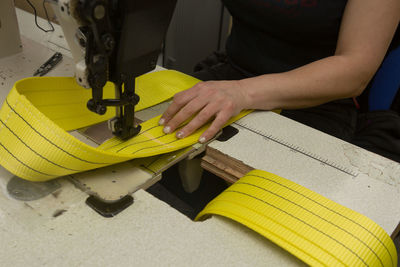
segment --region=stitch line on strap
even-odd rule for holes
[[[10,155],[24,166],[33,171],[46,176],[57,176],[55,175],[44,173],[33,168],[29,166],[13,155],[13,153],[11,153],[0,141],[0,146],[3,147],[4,150]]]
[[[79,160],[90,164],[100,165],[113,164],[111,163],[106,163],[92,162],[78,157],[70,153],[57,145],[44,136],[37,130],[27,121],[17,112],[12,108],[10,104],[6,101],[7,104],[17,116],[21,118],[30,128],[45,140],[49,143],[51,144],[68,155],[74,158]]]
[[[265,201],[249,194],[242,192],[234,190],[227,190],[224,192],[231,193],[240,194],[256,200],[274,208],[287,215],[295,219],[304,224],[335,242],[340,245],[351,253],[359,259],[365,266],[369,266],[358,254],[341,242],[333,237],[322,231],[314,226],[299,218],[291,214],[280,208]]]
[[[54,165],[63,169],[69,170],[72,171],[82,171],[80,170],[70,169],[70,168],[60,165],[56,163],[41,155],[36,151],[28,145],[13,131],[0,119],[0,123],[3,125],[26,147],[38,156],[44,160]]]
[[[238,181],[240,182],[236,182],[236,184],[241,184],[251,186],[259,189],[269,193],[278,197],[286,201],[287,201],[305,211],[308,212],[324,221],[336,227],[342,231],[356,239],[371,251],[376,257],[379,261],[382,266],[384,266],[384,265],[381,259],[372,248],[358,237],[346,230],[332,222],[326,219],[306,208],[300,205],[285,197],[266,189],[256,185],[250,183],[242,182]],[[325,207],[324,205],[320,204],[321,206]]]
[[[393,265],[394,267],[393,256],[387,247],[380,238],[378,238],[375,234],[365,227],[359,223],[352,219],[322,204],[303,194],[302,193],[295,190],[272,179],[258,175],[250,174],[245,176],[250,177],[254,177],[266,180],[276,184],[305,198],[322,207],[334,213],[339,216],[344,218],[348,220],[362,228],[366,231],[368,232],[383,246],[390,257],[389,257],[392,263],[392,267]]]

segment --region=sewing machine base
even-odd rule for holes
[[[106,202],[101,199],[97,197],[92,195],[86,199],[86,204],[98,213],[104,217],[109,218],[116,216],[118,214],[130,206],[134,203],[134,199],[131,195],[127,195],[120,199],[116,201],[110,202]]]

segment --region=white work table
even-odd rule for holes
[[[294,266],[304,265],[300,261],[256,233],[232,221],[219,217],[213,217],[203,222],[194,222],[163,202],[141,189],[134,194],[134,204],[113,218],[103,218],[84,203],[88,195],[77,188],[66,178],[56,179],[62,187],[46,197],[33,201],[22,201],[12,198],[7,191],[7,183],[14,176],[0,166],[0,266],[122,266]],[[342,204],[360,207],[358,211],[370,216],[391,234],[400,218],[400,200],[392,195],[399,190],[400,180],[399,171],[400,165],[308,128],[299,138],[305,147],[311,140],[318,147],[328,142],[325,151],[327,155],[357,173],[355,177],[324,166],[319,162],[292,156],[293,151],[269,150],[259,145],[267,139],[258,137],[236,123],[241,132],[226,142],[213,142],[211,147],[254,168],[264,169],[290,179],[329,197]],[[25,14],[19,11],[20,26],[22,34],[29,37],[23,37],[23,53],[0,60],[0,104],[4,100],[13,83],[21,78],[28,77],[56,51],[65,52],[60,34],[32,36],[33,24]],[[262,115],[258,113],[247,119],[249,124],[259,116],[267,116],[266,124],[273,125],[278,132],[273,134],[281,134],[278,129],[301,130],[305,127],[277,115]],[[73,64],[71,59],[65,56],[63,62],[47,75],[50,76],[69,76],[73,74]],[[341,154],[337,154],[337,150],[328,149],[340,143]],[[246,146],[245,139],[249,140],[249,134],[252,142]],[[372,196],[374,205],[367,201]],[[360,188],[360,191],[349,191],[355,188]],[[268,141],[269,145],[275,146],[274,142]],[[315,179],[324,179],[323,183]],[[326,182],[327,187],[320,186]]]
[[[1,186],[0,201],[0,266],[164,266],[241,266],[245,265],[256,266],[296,266],[302,264],[290,255],[255,233],[235,223],[223,218],[213,218],[204,222],[195,223],[169,206],[142,190],[134,193],[135,203],[114,218],[103,218],[85,204],[86,195],[66,180],[61,179],[62,189],[40,200],[28,202],[17,201],[7,196],[4,184],[11,175],[2,169],[0,173]]]

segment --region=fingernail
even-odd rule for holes
[[[200,143],[205,143],[206,142],[206,138],[205,137],[201,137],[199,140]]]
[[[184,133],[181,131],[180,130],[177,134],[177,138],[181,138],[180,139],[184,137]]]
[[[167,127],[164,127],[163,131],[165,134],[169,134],[171,132],[171,128],[169,126],[165,126]]]
[[[161,118],[158,123],[160,125],[164,125],[165,121],[165,119],[163,118]]]

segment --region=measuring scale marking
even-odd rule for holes
[[[358,173],[354,171],[339,164],[329,160],[321,156],[306,150],[306,149],[290,143],[272,135],[264,132],[258,129],[256,129],[249,125],[243,122],[235,122],[234,124],[238,125],[249,131],[254,133],[283,146],[289,149],[304,155],[309,158],[317,161],[324,165],[329,166],[333,168],[349,175],[353,177],[357,177]]]

